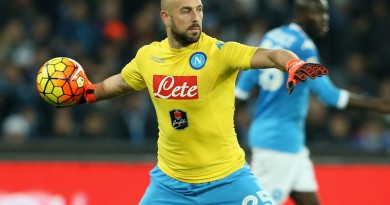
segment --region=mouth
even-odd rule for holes
[[[322,28],[324,32],[328,32],[329,30],[329,26],[327,25],[323,25],[323,27]]]
[[[329,24],[327,22],[323,22],[321,25],[321,26],[324,32],[325,30],[325,32],[329,31]]]
[[[196,32],[201,30],[202,29],[198,26],[192,26],[189,28],[189,32],[190,31]]]

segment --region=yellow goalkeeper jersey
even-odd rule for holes
[[[171,48],[167,39],[160,42],[154,42],[141,48],[134,59],[124,67],[121,73],[123,77],[132,88],[139,90],[147,88],[156,111],[159,125],[158,152],[158,166],[165,173],[175,179],[189,183],[203,183],[220,179],[243,167],[245,162],[245,155],[238,142],[234,126],[234,88],[237,75],[240,69],[249,69],[250,61],[257,48],[233,42],[222,42],[203,33],[199,41],[187,47],[180,49]]]

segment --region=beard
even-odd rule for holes
[[[194,24],[189,27],[189,28],[182,32],[177,29],[176,24],[175,24],[173,19],[172,18],[171,32],[173,36],[174,39],[183,46],[187,46],[196,42],[200,39],[200,37],[202,30],[199,24]],[[192,28],[200,28],[200,32],[195,34],[187,34],[187,30]]]

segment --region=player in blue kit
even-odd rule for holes
[[[267,69],[253,69],[240,73],[236,87],[237,107],[250,97],[251,89],[258,86],[260,90],[253,119],[248,132],[249,138],[248,142],[252,152],[252,171],[260,180],[266,191],[270,193],[276,203],[281,204],[289,195],[299,205],[315,205],[320,203],[317,194],[317,185],[312,163],[309,157],[309,152],[305,145],[305,122],[309,106],[310,94],[314,93],[324,104],[341,109],[348,108],[357,108],[387,113],[390,112],[390,103],[377,99],[370,98],[335,87],[327,76],[313,80],[309,79],[297,85],[293,94],[289,95],[285,92],[284,84],[288,75],[273,68]],[[324,35],[328,30],[328,4],[326,0],[296,0],[294,6],[294,19],[292,23],[274,29],[266,33],[259,46],[271,49],[283,48],[292,51],[305,61],[316,63],[320,61],[317,49],[311,38]]]

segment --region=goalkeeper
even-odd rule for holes
[[[205,204],[243,205],[250,204],[274,204],[253,175],[245,159],[245,153],[239,145],[234,127],[234,91],[235,81],[239,70],[252,68],[275,67],[284,72],[288,72],[289,78],[283,92],[292,92],[299,81],[305,81],[307,77],[314,78],[327,74],[327,69],[317,64],[308,64],[299,59],[294,53],[282,49],[272,50],[248,46],[233,42],[222,42],[202,32],[203,8],[201,0],[161,0],[161,18],[166,28],[167,38],[160,42],[154,42],[141,48],[135,57],[123,68],[121,73],[110,77],[100,83],[88,85],[84,96],[86,104],[120,96],[124,94],[147,89],[157,114],[159,129],[157,165],[150,173],[151,181],[140,203],[142,205],[155,205],[178,204],[182,205]],[[290,102],[281,106],[290,109]]]
[[[390,112],[390,103],[356,94],[335,87],[327,76],[314,80],[309,79],[303,83],[299,84],[292,95],[287,95],[284,88],[284,82],[288,76],[277,69],[265,69],[261,70],[249,70],[240,74],[236,88],[237,107],[250,97],[251,88],[259,86],[260,94],[257,100],[252,122],[248,131],[249,138],[248,142],[252,152],[252,169],[255,176],[259,178],[266,191],[271,195],[275,202],[279,204],[285,201],[290,195],[297,205],[315,205],[320,203],[317,194],[317,185],[312,163],[309,157],[309,152],[305,145],[305,122],[309,105],[310,93],[316,94],[324,104],[341,109],[348,108],[357,108],[388,113]],[[259,47],[274,48],[284,48],[292,51],[305,61],[319,63],[319,58],[317,49],[310,37],[323,36],[328,30],[328,5],[326,0],[296,0],[294,7],[294,19],[291,24],[279,27],[266,33]]]

